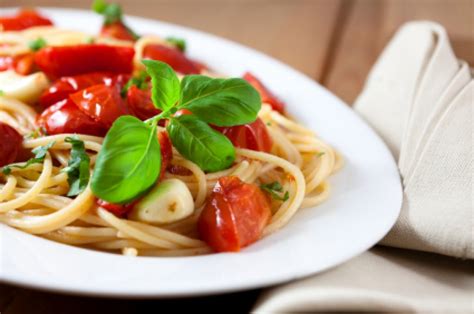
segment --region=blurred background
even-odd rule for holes
[[[350,105],[360,91],[369,70],[385,45],[398,27],[407,21],[429,19],[443,24],[448,30],[456,55],[474,65],[474,0],[116,0],[121,4],[126,14],[162,20],[191,27],[221,36],[249,46],[268,54],[294,67],[323,84]],[[89,9],[91,1],[85,0],[0,0],[0,7],[17,6],[45,6],[79,8]]]
[[[396,30],[404,23],[411,20],[432,20],[441,23],[448,31],[456,55],[474,65],[474,0],[117,0],[121,4],[126,14],[140,16],[174,23],[198,29],[242,43],[270,55],[299,70],[325,86],[350,105],[360,92],[368,72],[384,47]],[[124,313],[140,312],[153,307],[162,310],[174,310],[195,307],[202,309],[225,309],[231,312],[246,312],[252,307],[261,290],[203,298],[161,301],[129,301],[94,299],[63,296],[51,293],[34,291],[0,284],[0,313],[101,313],[105,312]],[[92,0],[0,0],[0,7],[20,6],[25,7],[64,7],[89,9]]]

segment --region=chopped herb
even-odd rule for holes
[[[35,139],[39,137],[44,134],[46,134],[46,130],[42,127],[41,127],[37,129],[36,129],[30,133],[25,136],[26,139]]]
[[[75,196],[81,193],[87,186],[89,182],[90,172],[90,157],[87,155],[85,147],[84,142],[76,136],[71,137],[66,137],[65,142],[72,144],[71,155],[70,159],[68,162],[68,166],[61,171],[67,173],[68,177],[68,181],[70,188],[67,196]]]
[[[122,10],[119,4],[114,3],[110,3],[110,4],[103,0],[95,0],[93,3],[92,7],[93,11],[94,11],[104,16],[106,25],[117,22],[120,22],[122,19]]]
[[[46,41],[42,38],[41,37],[37,39],[29,42],[28,45],[31,50],[36,51],[40,50],[40,49],[45,47],[47,45]]]
[[[184,52],[186,49],[186,42],[184,39],[175,37],[167,37],[166,40],[168,43],[172,44],[177,47],[180,51]]]
[[[0,96],[3,96],[5,94],[3,90],[0,90]]]
[[[148,79],[148,75],[146,71],[141,71],[136,77],[132,77],[124,86],[122,89],[121,94],[122,97],[125,97],[130,87],[134,85],[136,86],[140,89],[144,90],[148,88],[148,84],[147,79]]]
[[[91,44],[93,44],[95,40],[94,37],[90,36],[92,37],[88,37],[86,40],[86,43]]]
[[[271,126],[273,124],[271,122],[267,122],[266,124],[267,126]]]
[[[281,184],[277,181],[273,181],[275,182],[260,185],[261,189],[267,192],[271,195],[273,199],[283,201],[283,202],[288,200],[289,198],[289,192],[287,191],[283,192],[283,188]],[[283,193],[283,196],[281,194]]]
[[[319,158],[325,154],[325,152],[319,152],[317,155],[318,159]]]
[[[21,165],[11,164],[6,166],[2,168],[2,173],[6,175],[10,174],[11,172],[11,168],[15,167],[13,168],[25,169],[31,165],[34,164],[43,162],[48,151],[55,143],[54,141],[46,145],[37,147],[36,148],[32,150],[32,153],[36,155],[34,157],[29,159],[25,164]]]

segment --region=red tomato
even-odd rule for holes
[[[48,134],[76,133],[100,136],[104,136],[107,130],[104,126],[90,118],[77,107],[72,100],[68,98],[53,105],[47,109],[38,117],[37,122],[39,126],[44,128]]]
[[[133,115],[142,120],[146,120],[153,117],[161,112],[161,111],[156,108],[153,104],[151,98],[151,92],[148,90],[140,90],[137,86],[133,85],[127,90],[127,103],[130,110]]]
[[[97,205],[105,209],[115,215],[119,217],[124,217],[132,210],[136,203],[136,201],[126,204],[114,204],[97,198],[96,203]]]
[[[25,29],[36,26],[42,26],[53,25],[53,23],[48,19],[39,15],[36,11],[29,9],[31,10],[23,10],[17,13],[17,15],[13,16],[0,17],[0,30],[3,29],[3,31],[16,31]]]
[[[22,149],[22,143],[23,137],[12,127],[7,124],[0,122],[0,167],[7,165],[15,161]]]
[[[39,100],[40,106],[47,107],[67,98],[70,94],[94,85],[103,84],[110,86],[117,80],[116,75],[108,72],[95,72],[73,76],[69,76],[63,77],[53,83],[41,96]]]
[[[11,69],[15,70],[18,74],[27,75],[33,72],[34,66],[35,66],[34,61],[34,55],[29,53],[27,54],[21,55],[13,57],[11,56],[0,56],[0,71],[10,70]]]
[[[253,86],[259,93],[263,102],[271,105],[272,109],[277,111],[283,114],[285,113],[285,104],[274,95],[270,90],[265,87],[263,83],[252,74],[248,72],[244,74],[243,78]]]
[[[119,86],[108,86],[104,84],[97,84],[70,95],[69,97],[83,112],[94,120],[101,123],[106,129],[110,128],[115,120],[121,116],[129,114],[125,103],[121,97]]]
[[[35,61],[41,71],[45,72],[50,77],[55,78],[64,76],[68,76],[100,71],[118,73],[130,73],[133,69],[133,63],[134,49],[129,47],[110,46],[102,44],[85,44],[85,45],[54,47],[47,47],[40,50],[35,54]]]
[[[239,178],[232,176],[220,178],[204,208],[199,218],[198,224],[198,228],[200,236],[208,245],[218,252],[225,252],[238,251],[242,248],[256,241],[261,237],[263,229],[267,224],[271,216],[270,202],[265,194],[256,185],[244,183]]]
[[[218,130],[231,140],[235,147],[245,148],[257,151],[270,152],[272,148],[273,143],[265,125],[259,117],[253,123],[242,125],[230,127],[214,127]]]
[[[160,144],[161,156],[162,161],[160,174],[159,179],[161,180],[165,174],[167,168],[171,161],[172,157],[172,145],[168,135],[166,131],[162,131],[164,132],[158,132],[158,139]]]
[[[122,40],[135,41],[136,38],[135,38],[134,34],[130,32],[130,30],[120,21],[118,21],[113,23],[107,24],[102,26],[101,33],[102,36],[109,37]]]
[[[117,86],[121,89],[130,78],[130,74],[121,74],[117,75],[109,72],[94,72],[92,73],[88,73],[75,76],[66,76],[61,78],[53,83],[50,88],[45,91],[40,97],[39,102],[43,107],[47,107],[58,102],[59,101],[67,98],[71,94],[91,86],[100,84],[104,84],[108,86]]]
[[[171,66],[174,70],[183,74],[199,74],[200,72],[199,68],[178,49],[158,44],[150,44],[145,47],[143,53],[143,58],[156,60],[164,62]]]

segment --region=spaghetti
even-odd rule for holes
[[[74,197],[67,196],[70,187],[67,174],[63,171],[71,158],[72,144],[65,139],[75,136],[82,141],[90,161],[90,171],[93,172],[97,157],[103,146],[103,137],[80,134],[60,134],[29,137],[38,127],[36,117],[38,113],[31,105],[5,95],[0,97],[0,121],[9,125],[19,132],[24,138],[22,145],[24,149],[30,150],[47,145],[52,145],[42,162],[32,164],[24,168],[25,162],[19,163],[7,174],[0,175],[0,221],[10,226],[57,242],[104,251],[119,252],[125,255],[160,256],[185,256],[211,253],[212,249],[199,236],[197,225],[201,213],[220,178],[234,175],[244,182],[259,185],[280,182],[283,190],[288,192],[288,199],[271,199],[271,217],[263,230],[263,236],[269,235],[286,225],[299,209],[313,207],[327,199],[330,194],[329,176],[342,166],[342,159],[336,151],[309,130],[264,102],[258,116],[264,123],[273,143],[270,153],[246,148],[236,148],[236,159],[228,169],[206,173],[194,162],[185,158],[174,147],[170,166],[179,167],[181,172],[166,171],[163,179],[177,179],[184,183],[193,197],[194,211],[184,218],[167,223],[153,224],[117,216],[97,204],[90,186]],[[91,36],[80,32],[67,31],[50,26],[43,26],[20,31],[0,33],[0,55],[14,56],[30,52],[27,42],[42,36],[50,46],[80,45],[90,40]],[[164,43],[163,39],[155,37],[143,37],[135,42],[99,37],[93,40],[110,45],[134,46],[135,51],[134,68],[138,71],[145,47],[149,44]],[[158,131],[165,131],[163,127],[158,127]],[[39,99],[34,99],[29,103],[33,103]]]

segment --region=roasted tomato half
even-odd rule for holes
[[[270,202],[268,198],[257,185],[245,183],[238,178],[233,176],[225,177],[219,179],[215,187],[202,212],[198,222],[198,228],[200,236],[208,245],[218,252],[235,252],[259,239],[271,216]]]

